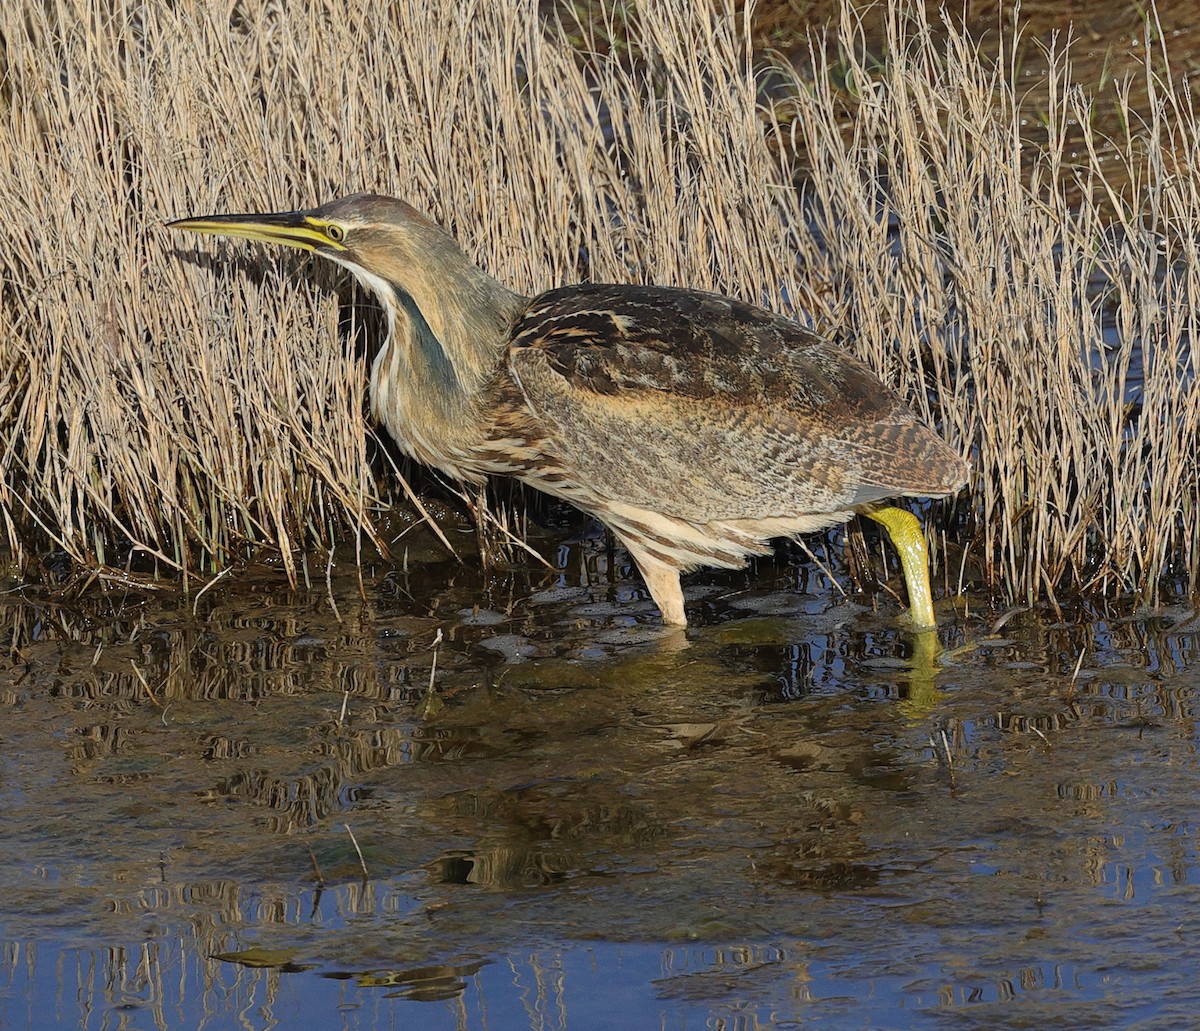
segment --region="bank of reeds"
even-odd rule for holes
[[[161,224],[182,214],[300,207],[363,188],[402,195],[446,225],[490,272],[527,293],[574,279],[675,283],[718,289],[791,311],[860,352],[975,462],[976,474],[957,515],[970,570],[1016,599],[1077,587],[1153,590],[1167,576],[1196,587],[1200,390],[1192,342],[1200,271],[1200,196],[1195,177],[1200,121],[1184,88],[1147,72],[1148,101],[1117,140],[1100,138],[1065,56],[1052,56],[1036,144],[1022,130],[1023,112],[1005,67],[981,58],[962,34],[895,18],[884,53],[866,53],[847,8],[841,47],[815,44],[809,76],[776,61],[764,99],[765,61],[747,45],[747,20],[676,0],[642,7],[628,45],[595,47],[546,23],[534,2],[279,5],[260,0],[170,5],[21,1],[0,11],[0,198],[4,243],[0,313],[0,516],[19,559],[52,545],[81,565],[153,560],[161,570],[211,571],[265,542],[292,568],[302,550],[373,530],[381,510],[406,498],[372,448],[364,416],[367,363],[342,279],[295,256],[180,238]]]

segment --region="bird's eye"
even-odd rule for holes
[[[340,225],[334,224],[329,224],[326,228],[326,233],[330,240],[336,243],[344,241],[345,231]]]

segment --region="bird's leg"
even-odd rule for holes
[[[886,506],[864,513],[885,529],[900,557],[908,592],[911,618],[914,630],[926,630],[936,628],[929,575],[928,551],[923,530],[919,520],[910,512],[890,506]]]
[[[668,625],[686,626],[687,622],[684,606],[679,569],[666,565],[631,548],[631,554],[645,581],[647,587],[660,612],[663,622]]]

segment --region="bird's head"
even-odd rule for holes
[[[356,194],[307,210],[265,214],[224,214],[185,218],[167,224],[172,228],[283,245],[319,255],[342,265],[379,298],[388,317],[389,332],[372,368],[373,408],[400,435],[405,420],[393,411],[418,393],[442,405],[447,423],[464,420],[463,412],[494,371],[503,355],[511,325],[527,300],[503,286],[468,259],[451,235],[404,201],[380,195]]]
[[[220,214],[186,218],[167,223],[172,228],[283,245],[318,254],[348,268],[379,294],[385,282],[410,293],[429,272],[466,263],[466,258],[448,233],[403,200],[372,194],[356,194],[307,210],[262,214]]]

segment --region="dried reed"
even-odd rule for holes
[[[261,543],[276,547],[293,576],[303,550],[373,530],[378,509],[405,499],[387,468],[374,466],[364,407],[367,360],[330,271],[223,243],[217,261],[161,228],[162,220],[191,213],[299,207],[364,188],[402,195],[446,225],[492,274],[529,293],[572,279],[656,281],[719,289],[794,312],[857,349],[977,464],[972,500],[963,504],[982,578],[1021,599],[1071,586],[1148,591],[1182,569],[1195,590],[1199,552],[1200,357],[1191,348],[1200,275],[1200,187],[1178,168],[1199,168],[1200,125],[1187,90],[1148,68],[1139,87],[1149,99],[1119,141],[1101,139],[1064,55],[1051,54],[1040,144],[1027,143],[1009,69],[981,58],[964,35],[946,26],[934,38],[920,11],[889,20],[885,61],[870,57],[848,6],[840,49],[813,44],[810,76],[751,57],[748,18],[673,0],[642,9],[626,47],[575,38],[539,17],[536,2],[281,5],[261,0],[175,5],[18,0],[0,12],[0,202],[6,241],[0,296],[0,506],[9,545],[21,560],[50,543],[82,566],[152,561],[162,570],[214,571]],[[1068,125],[1083,147],[1067,155]],[[794,188],[800,154],[806,186]]]

